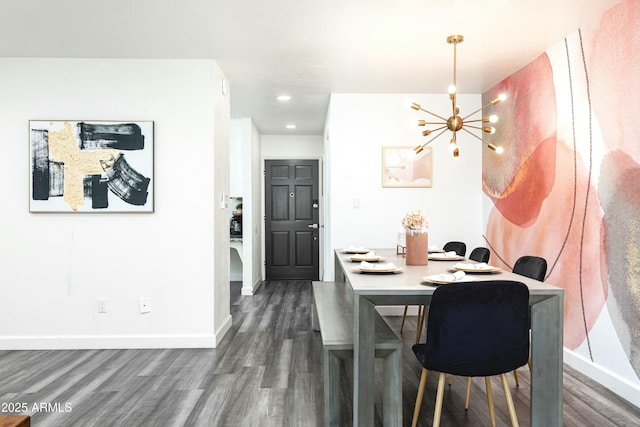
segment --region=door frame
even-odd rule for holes
[[[261,160],[261,205],[262,231],[261,240],[262,238],[261,253],[262,260],[261,271],[262,281],[266,280],[266,228],[265,224],[266,212],[265,175],[266,171],[265,166],[266,160],[318,160],[318,173],[319,209],[319,248],[319,280],[323,281],[324,265],[324,213],[323,206],[324,208],[323,165],[323,156],[263,156]]]

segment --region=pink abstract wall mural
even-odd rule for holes
[[[594,27],[579,29],[521,70],[507,78],[483,94],[483,104],[500,92],[508,93],[509,101],[500,105],[501,122],[495,140],[506,148],[500,157],[486,150],[483,159],[483,190],[491,207],[488,213],[485,238],[492,251],[492,263],[510,269],[517,258],[525,254],[545,257],[549,267],[545,281],[565,289],[564,346],[570,350],[640,386],[640,124],[635,117],[640,108],[640,0],[626,0],[608,10]]]

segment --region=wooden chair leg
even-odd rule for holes
[[[416,344],[420,343],[420,338],[422,333],[423,327],[425,321],[426,313],[426,306],[420,304],[419,308],[418,317],[418,321],[416,337]]]
[[[506,400],[508,408],[511,421],[512,427],[520,427],[518,422],[514,404],[509,388],[506,376],[505,374],[501,374],[501,380]]]
[[[428,372],[424,367],[422,370],[420,382],[414,410],[413,418],[412,423],[412,427],[416,427],[419,414],[423,398]]]
[[[485,377],[485,382],[487,398],[491,422],[491,427],[496,427],[495,417],[495,413],[493,400],[491,386],[490,377]]]
[[[446,374],[440,373],[438,382],[438,386],[437,390],[435,411],[434,412],[433,427],[439,427],[441,419],[443,401],[444,391],[445,386]]]
[[[513,373],[515,381],[517,387],[519,387],[519,379],[518,375],[517,370],[513,370]]]
[[[465,410],[468,410],[469,406],[470,398],[470,394],[472,382],[472,378],[470,377],[468,377],[467,384],[466,397],[465,406]]]
[[[400,333],[402,333],[406,318],[408,309],[408,305],[405,305],[404,310],[403,316],[400,329]]]

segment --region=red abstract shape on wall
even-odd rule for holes
[[[492,263],[506,269],[511,269],[516,259],[523,255],[543,256],[547,261],[549,268],[546,282],[565,289],[564,308],[564,347],[574,350],[585,340],[587,332],[594,324],[606,300],[607,288],[602,286],[601,278],[607,275],[605,266],[601,261],[603,243],[601,234],[602,214],[597,194],[594,187],[588,185],[588,170],[581,162],[576,163],[576,176],[572,166],[576,160],[573,150],[564,143],[558,143],[556,147],[556,178],[552,189],[541,207],[536,222],[527,227],[518,226],[510,221],[497,209],[492,209],[487,226],[487,238],[493,250],[505,262],[499,262],[496,257]]]
[[[504,155],[497,155],[489,150],[483,150],[483,188],[486,194],[493,199],[496,206],[507,220],[520,226],[529,226],[535,221],[542,205],[549,193],[554,182],[556,133],[557,125],[556,101],[552,70],[548,56],[543,54],[527,66],[498,84],[482,95],[484,105],[501,93],[507,94],[507,100],[493,107],[487,114],[495,113],[499,115],[500,120],[494,140],[505,149]]]

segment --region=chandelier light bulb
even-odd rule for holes
[[[451,94],[455,94],[456,92],[456,86],[452,84],[448,88],[448,93]]]
[[[505,151],[504,150],[502,146],[500,146],[496,147],[496,150],[495,150],[497,154],[501,154]]]
[[[498,120],[498,116],[496,115],[493,115],[489,116],[489,122],[492,123],[496,123]]]

